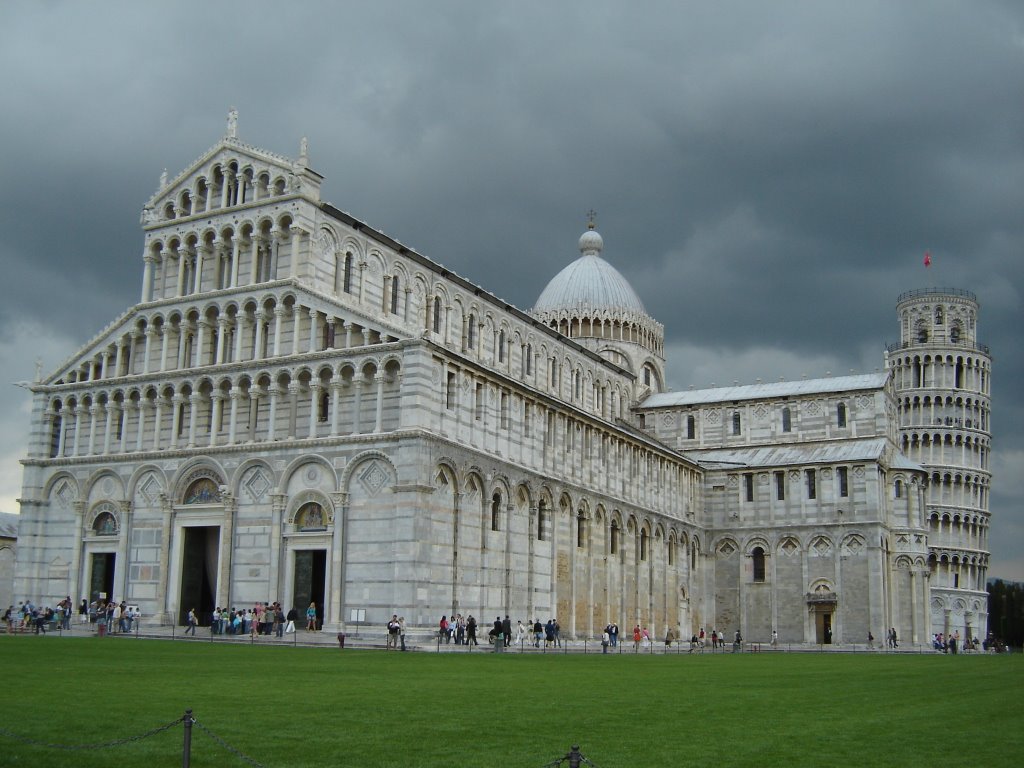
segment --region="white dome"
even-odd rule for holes
[[[537,313],[573,308],[624,310],[647,314],[643,304],[629,283],[613,266],[598,255],[603,247],[603,240],[595,230],[589,229],[580,237],[579,246],[583,255],[561,270],[546,286],[534,306],[533,311]]]

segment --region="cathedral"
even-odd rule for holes
[[[142,213],[142,295],[50,375],[35,382],[19,524],[15,595],[43,603],[104,597],[137,605],[148,622],[181,623],[190,608],[207,621],[212,609],[272,600],[302,610],[313,602],[325,630],[383,625],[394,612],[413,629],[432,630],[442,615],[510,616],[528,621],[557,617],[565,636],[594,638],[608,622],[687,637],[704,628],[790,644],[863,643],[894,628],[904,643],[926,643],[935,632],[983,635],[987,619],[990,354],[976,339],[978,300],[964,289],[927,289],[905,293],[896,301],[901,340],[885,350],[883,373],[681,391],[666,389],[664,330],[613,263],[592,220],[579,239],[579,256],[554,277],[526,312],[319,198],[323,177],[310,166],[305,139],[293,159],[241,142],[233,111],[223,138],[173,179],[164,176]]]

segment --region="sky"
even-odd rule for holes
[[[931,287],[967,288],[980,298],[979,340],[993,353],[991,576],[1024,581],[1024,403],[1019,396],[1024,364],[1018,339],[1024,286],[1024,4],[1010,0],[809,2],[375,2],[58,2],[0,3],[0,222],[0,366],[10,382],[32,380],[39,359],[46,375],[140,296],[143,241],[138,217],[165,167],[172,178],[220,139],[229,107],[238,108],[240,140],[292,157],[307,136],[311,166],[325,175],[323,198],[523,309],[529,309],[550,278],[575,257],[588,210],[595,209],[605,257],[631,282],[650,314],[665,325],[669,384],[675,389],[881,370],[885,345],[900,339],[894,303],[902,291]],[[29,393],[10,385],[0,388],[0,511],[16,512],[29,426]]]

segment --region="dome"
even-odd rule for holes
[[[579,247],[582,255],[563,269],[548,283],[535,304],[533,311],[537,313],[573,308],[624,310],[647,314],[643,304],[626,279],[609,263],[599,255],[603,247],[603,240],[597,231],[590,227],[579,239]]]

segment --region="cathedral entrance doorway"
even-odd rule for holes
[[[293,591],[293,604],[299,614],[300,620],[305,621],[305,612],[311,603],[315,603],[317,615],[316,625],[318,629],[322,628],[324,616],[327,552],[324,548],[313,550],[295,550],[294,555]]]
[[[215,606],[215,600],[219,555],[220,526],[191,526],[182,528],[183,538],[180,592],[178,624],[185,624],[190,609],[195,609],[199,624],[205,626],[210,625],[211,613]]]
[[[123,597],[113,595],[116,554],[111,552],[93,553],[91,557],[90,582],[89,595],[91,600],[108,600],[114,597]]]
[[[819,609],[816,613],[816,642],[819,644],[832,644],[832,613],[828,610]]]

